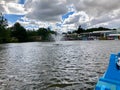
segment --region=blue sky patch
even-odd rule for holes
[[[63,22],[67,17],[68,19],[69,15],[71,15],[75,12],[73,11],[71,12],[69,12],[63,15],[62,18]]]
[[[4,16],[9,22],[14,23],[21,18],[25,16],[24,15],[20,15],[10,14],[5,14]]]
[[[62,24],[60,23],[56,23],[56,26],[61,27]]]
[[[18,3],[20,4],[24,4],[25,2],[25,0],[19,0]]]
[[[40,27],[36,25],[27,25],[29,26],[25,26],[25,28],[30,29],[35,29]]]

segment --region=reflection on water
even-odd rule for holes
[[[120,42],[118,41],[70,41],[64,42],[66,41],[61,41],[59,45],[55,45],[55,43],[51,42],[52,43],[47,42],[43,42],[25,43],[5,44],[1,44],[0,47],[0,90],[93,90],[94,87],[99,77],[103,74],[107,67],[109,59],[110,53],[114,52],[115,53],[119,52],[120,48]]]

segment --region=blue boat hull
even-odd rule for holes
[[[120,65],[119,67],[120,59],[120,53],[116,54],[118,55],[114,54],[111,54],[110,61],[109,60],[109,65],[104,75],[103,74],[103,78],[102,76],[97,83],[96,88],[95,86],[95,90],[120,90]]]

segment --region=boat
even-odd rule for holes
[[[108,67],[103,76],[99,78],[99,79],[95,87],[95,90],[120,90],[120,53],[116,54],[111,54]]]

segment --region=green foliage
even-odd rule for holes
[[[35,41],[35,37],[38,36],[37,31],[33,30],[27,30],[28,40],[29,41]]]
[[[77,30],[76,30],[71,33],[75,33],[79,34],[85,32],[85,28],[84,30],[80,25]]]
[[[86,30],[85,32],[89,32],[98,31],[110,30],[112,29],[101,27],[97,27],[99,28],[91,28]]]
[[[50,30],[50,28],[45,29],[47,28],[40,28],[37,30],[28,30],[27,33],[28,37],[28,41],[50,41],[51,37],[51,34],[56,34],[56,32]]]
[[[6,27],[8,25],[7,20],[7,18],[6,20],[2,14],[0,14],[0,27]]]
[[[7,21],[1,13],[0,15],[0,43],[16,42],[20,42],[35,41],[50,41],[51,37],[51,34],[58,34],[54,31],[50,30],[50,28],[40,28],[37,30],[28,30],[28,31],[22,26],[18,23],[16,23],[12,26],[14,27],[8,28],[6,28],[8,24]],[[102,27],[96,28],[92,28],[84,30],[86,29],[84,29],[80,26],[79,25],[78,29],[72,32],[69,31],[68,34],[70,34],[77,33],[77,34],[89,32],[98,31],[106,30],[110,30],[112,29]],[[117,29],[113,29],[111,30],[115,30]],[[76,36],[73,37],[76,38]],[[105,37],[104,39],[106,39]]]
[[[39,28],[37,32],[40,37],[41,35],[42,40],[44,41],[48,41],[50,38],[50,34],[55,34],[55,32],[54,32],[49,29],[43,28]]]
[[[14,37],[11,37],[10,43],[11,42],[18,42],[18,39]]]
[[[18,23],[15,23],[12,29],[13,29],[11,33],[11,36],[17,38],[19,42],[26,42],[28,38],[27,35],[26,29]]]
[[[7,20],[4,18],[2,14],[0,16],[0,43],[15,42],[20,42],[35,41],[49,41],[51,37],[51,34],[56,34],[56,32],[50,30],[50,28],[45,29],[47,28],[38,28],[40,29],[36,30],[31,31],[33,30],[29,30],[27,31],[22,25],[21,27],[20,23],[16,23],[10,28],[6,28],[7,24]]]
[[[33,30],[27,30],[27,35],[30,36],[37,36],[38,35],[37,31]]]
[[[84,29],[80,26],[79,25],[78,29],[73,31],[72,33],[77,33],[77,34],[89,32],[98,31],[111,30],[115,30],[117,29],[112,29],[101,27],[95,28],[91,28],[84,30],[86,29]],[[68,33],[69,33],[69,32],[68,31]]]
[[[7,20],[4,18],[2,14],[0,16],[0,43],[6,43],[10,41],[10,32],[7,28],[6,30],[7,23]]]
[[[66,32],[69,34],[72,34],[72,32],[70,31]],[[76,32],[75,30],[74,32]]]
[[[77,31],[75,32],[79,34],[84,32],[85,30],[80,26],[79,26]]]

